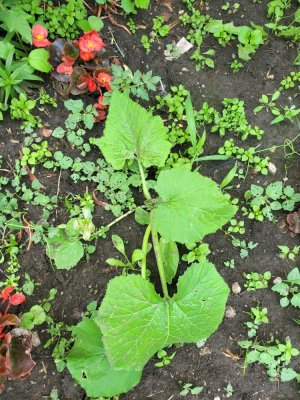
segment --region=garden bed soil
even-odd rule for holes
[[[225,398],[224,388],[230,382],[234,389],[232,400],[300,400],[299,386],[296,382],[284,383],[270,382],[262,366],[249,365],[244,375],[243,359],[237,360],[229,354],[239,356],[243,354],[236,341],[247,339],[247,332],[243,324],[248,318],[246,312],[258,304],[267,308],[270,322],[260,328],[260,338],[268,340],[271,334],[283,341],[289,335],[295,348],[300,348],[299,327],[292,320],[299,318],[299,312],[293,308],[281,309],[278,295],[270,290],[244,291],[242,273],[254,271],[261,272],[271,270],[273,279],[278,276],[285,276],[290,269],[289,263],[278,258],[277,245],[286,244],[291,247],[299,243],[299,236],[293,238],[285,224],[285,214],[280,212],[277,224],[266,221],[262,223],[246,220],[246,239],[258,243],[258,247],[250,252],[249,258],[241,259],[236,248],[231,245],[230,239],[221,232],[206,238],[211,247],[212,253],[209,257],[229,285],[238,282],[243,289],[241,294],[231,293],[227,304],[236,310],[236,317],[232,319],[225,318],[218,331],[212,335],[202,348],[198,348],[195,344],[176,348],[176,356],[169,366],[162,368],[154,367],[155,357],[146,365],[140,385],[121,397],[122,400],[178,400],[183,398],[178,394],[186,382],[198,386],[205,386],[202,395],[187,395],[185,399],[213,400],[217,396]],[[165,44],[187,35],[187,30],[178,24],[160,45],[155,44],[148,56],[140,43],[140,34],[149,33],[152,17],[170,11],[154,0],[149,11],[139,13],[135,20],[138,25],[144,25],[147,29],[131,36],[121,29],[106,23],[104,31],[106,42],[111,42],[110,28],[119,46],[126,53],[123,59],[113,44],[109,47],[120,59],[121,63],[127,65],[133,70],[151,71],[162,78],[162,83],[167,90],[173,85],[182,84],[191,91],[193,102],[196,110],[204,100],[219,108],[224,97],[237,97],[245,101],[249,121],[266,131],[260,146],[264,148],[283,143],[287,137],[293,138],[299,130],[295,124],[290,123],[270,126],[271,116],[263,112],[255,116],[252,111],[262,94],[274,93],[282,77],[290,72],[297,51],[286,42],[273,38],[260,47],[250,62],[239,73],[231,74],[229,66],[234,50],[229,46],[222,49],[212,37],[206,45],[217,50],[215,69],[197,72],[188,55],[184,55],[175,61],[166,61],[163,54]],[[63,321],[69,325],[78,323],[88,303],[94,300],[102,301],[108,281],[119,272],[105,264],[105,259],[117,255],[110,240],[110,234],[116,233],[127,240],[130,251],[142,245],[143,228],[135,223],[131,216],[113,227],[107,239],[98,239],[97,248],[89,262],[81,261],[74,269],[65,272],[53,269],[42,245],[34,245],[30,251],[21,254],[20,261],[23,272],[27,271],[40,284],[25,304],[28,308],[46,296],[50,288],[56,287],[58,291],[51,314],[55,321]],[[48,396],[53,388],[57,388],[60,400],[80,400],[86,398],[82,389],[75,384],[67,370],[62,373],[57,372],[51,354],[51,349],[45,349],[40,345],[32,351],[36,366],[26,381],[8,382],[1,400],[40,400]],[[264,186],[272,181],[288,178],[287,182],[300,191],[300,179],[299,158],[285,159],[282,151],[277,150],[269,156],[277,169],[275,176],[270,175],[266,177],[251,172],[244,183],[237,184],[233,191],[235,196],[242,199],[245,191],[253,182]],[[9,166],[18,155],[23,141],[23,134],[12,120],[6,119],[2,124],[0,134],[0,152]],[[236,15],[224,17],[239,25],[248,24],[252,21],[258,24],[265,23],[266,0],[261,4],[253,4],[248,0],[240,0],[241,7]],[[216,162],[206,162],[202,168],[202,173],[220,182],[232,166]],[[67,172],[62,172],[59,190],[61,195],[82,194],[86,189],[86,185],[70,183]],[[47,194],[56,194],[58,187],[58,173],[50,174],[40,170],[38,177],[47,189]],[[50,129],[63,125],[66,113],[61,100],[59,100],[59,107],[51,112],[48,121]],[[113,220],[113,216],[97,205],[94,220],[96,226],[104,225]],[[214,154],[223,142],[217,134],[210,134],[205,149],[205,154]],[[223,1],[216,0],[210,3],[209,14],[218,19]],[[51,220],[54,225],[65,222],[65,208],[63,203]],[[170,21],[175,20],[179,10],[183,8],[182,2],[173,1]],[[229,269],[224,266],[223,261],[236,259],[236,269]],[[29,216],[31,221],[36,221],[40,218],[37,210],[32,209]],[[104,125],[97,125],[91,133],[95,136],[100,136]],[[43,345],[47,338],[41,326],[37,331]],[[246,140],[246,146],[258,144],[255,140]],[[98,156],[97,150],[92,152],[94,159]],[[50,147],[58,143],[50,139]],[[180,274],[186,267],[180,264]],[[88,190],[92,193],[93,187],[88,184]],[[295,142],[295,147],[299,149],[299,142]],[[300,364],[294,366],[299,370]]]

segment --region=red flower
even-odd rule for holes
[[[94,53],[92,52],[84,52],[80,51],[80,58],[84,61],[88,61],[94,58]]]
[[[73,73],[73,68],[72,66],[75,62],[76,61],[72,58],[68,56],[65,56],[62,58],[63,62],[58,65],[56,70],[57,70],[58,73],[70,75]]]
[[[111,91],[112,90],[110,84],[111,81],[112,83],[112,76],[106,73],[99,73],[97,77],[97,81],[99,82],[100,86],[107,88],[105,89],[109,91]]]
[[[94,58],[94,52],[98,51],[102,48],[106,46],[103,41],[102,39],[95,30],[92,30],[92,31],[84,33],[84,34],[79,40],[80,58],[85,61],[88,61]]]
[[[84,34],[79,40],[79,47],[82,52],[86,52],[86,53],[99,51],[101,48],[106,46],[103,41],[102,39],[95,30],[92,30],[92,31],[85,33]]]
[[[32,43],[35,47],[46,47],[52,44],[51,43],[47,38],[48,34],[48,33],[47,29],[43,26],[39,24],[36,24],[32,29],[33,40]]]
[[[88,73],[84,73],[78,78],[77,85],[76,85],[79,89],[83,90],[87,89],[91,92],[93,92],[97,89],[97,85],[94,78],[90,75]]]

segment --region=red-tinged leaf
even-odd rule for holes
[[[12,314],[7,314],[1,318],[0,319],[0,327],[3,328],[7,326],[11,326],[14,325],[16,326],[20,324],[20,320],[19,319],[16,315]]]
[[[12,296],[11,296],[9,300],[10,304],[17,306],[18,305],[22,304],[26,299],[25,295],[22,293],[17,293]]]
[[[80,77],[86,73],[83,67],[75,67],[71,76],[70,91],[70,93],[74,95],[78,95],[83,93],[87,91],[87,87],[86,86],[82,87],[84,88],[78,87],[78,82]]]
[[[287,215],[287,220],[290,231],[291,231],[294,233],[299,234],[300,232],[300,208],[299,210],[294,212]]]
[[[75,42],[69,42],[65,44],[64,48],[64,52],[65,58],[72,59],[74,63],[77,58],[78,60],[79,54],[78,42],[74,41]]]
[[[10,296],[10,294],[14,291],[15,287],[14,286],[10,286],[2,290],[2,291],[0,295],[0,299],[2,299],[2,304],[8,300]]]
[[[20,380],[26,379],[35,365],[35,362],[31,359],[32,339],[32,334],[26,329],[15,328],[8,334],[4,338],[0,350],[0,394],[3,390],[5,379]]]
[[[163,13],[162,14],[162,15],[164,18],[166,22],[168,22],[171,16],[171,14],[167,12]]]
[[[89,74],[85,72],[78,78],[77,85],[75,86],[81,90],[87,90],[91,92],[94,92],[97,88],[97,86],[94,78]]]

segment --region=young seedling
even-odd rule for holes
[[[298,268],[294,268],[287,276],[286,280],[275,284],[272,288],[272,290],[280,294],[281,298],[280,300],[280,304],[282,307],[286,307],[291,304],[292,306],[300,308],[300,273]]]
[[[229,233],[233,234],[234,233],[244,234],[245,233],[244,222],[245,221],[239,221],[235,219],[231,219],[233,220],[230,220],[230,225],[227,230],[226,232]]]
[[[247,291],[254,291],[258,289],[263,289],[268,288],[268,283],[271,278],[271,273],[272,272],[268,271],[262,274],[255,272],[247,273],[249,274],[245,273],[243,275],[246,281],[244,285],[247,289]]]
[[[227,268],[234,269],[235,267],[235,261],[234,259],[230,259],[230,260],[224,262],[224,264]]]
[[[249,253],[249,250],[252,250],[258,246],[258,243],[253,243],[252,241],[246,242],[246,240],[242,240],[234,238],[231,242],[234,247],[240,248],[240,256],[242,259],[248,257]]]
[[[174,352],[170,355],[168,356],[167,352],[164,350],[160,350],[156,355],[159,360],[160,358],[160,361],[154,364],[156,367],[160,367],[160,368],[170,364],[173,358],[175,357],[176,353],[177,352]]]
[[[136,264],[142,260],[145,256],[145,255],[142,249],[135,249],[132,254],[131,259],[127,256],[125,249],[125,246],[123,241],[122,238],[117,235],[112,235],[112,241],[114,246],[122,255],[126,261],[127,262],[124,262],[118,259],[114,258],[110,258],[106,260],[106,263],[112,266],[117,267],[121,267],[122,269],[122,275],[126,275],[129,270],[136,270]],[[147,249],[147,252],[149,252],[151,248],[150,244]]]
[[[282,374],[286,374],[285,367],[290,364],[292,357],[295,357],[299,355],[299,351],[293,347],[289,337],[286,338],[286,342],[282,344],[279,340],[272,338],[264,345],[258,342],[246,341],[238,342],[239,346],[246,350],[246,353],[244,365],[244,370],[246,370],[248,364],[255,363],[261,364],[265,366],[267,370],[267,374],[270,380],[273,381],[277,378],[281,378]]]
[[[203,391],[204,387],[200,386],[195,386],[195,387],[191,384],[189,383],[185,383],[187,384],[184,384],[183,388],[180,393],[180,396],[185,396],[189,394],[194,395],[200,394]]]
[[[226,398],[230,398],[234,393],[234,389],[232,385],[229,383],[224,389],[226,394]]]
[[[268,323],[269,321],[267,315],[267,308],[264,308],[260,309],[259,306],[255,307],[251,308],[251,310],[248,314],[252,320],[253,321],[248,321],[243,324],[248,328],[248,337],[251,338],[256,336],[259,326],[263,323]]]
[[[270,184],[266,188],[256,185],[251,185],[250,189],[245,192],[244,196],[247,202],[247,207],[242,207],[243,215],[247,215],[249,219],[255,219],[259,221],[263,221],[265,217],[271,221],[275,222],[274,211],[278,210],[293,211],[296,203],[300,201],[300,193],[296,193],[293,187],[289,186],[284,186],[281,181],[277,181]]]
[[[188,262],[186,263],[190,264],[196,261],[199,262],[205,261],[207,260],[207,256],[211,253],[209,248],[209,244],[205,243],[203,243],[197,246],[197,244],[195,243],[187,243],[186,246],[189,251],[190,249],[190,252],[182,256],[182,260]]]
[[[278,245],[277,247],[279,248],[280,252],[279,257],[285,260],[285,259],[289,259],[290,260],[295,261],[295,256],[299,254],[300,246],[296,245],[291,249],[286,245]]]

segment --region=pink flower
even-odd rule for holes
[[[35,47],[46,47],[52,44],[51,43],[47,38],[48,34],[48,33],[47,29],[43,26],[39,24],[36,24],[32,29],[33,40],[32,43]]]
[[[92,30],[92,31],[84,33],[84,34],[79,40],[80,58],[85,61],[88,61],[94,58],[94,52],[98,51],[102,48],[106,46],[103,41],[102,39],[95,30]]]
[[[112,76],[106,73],[99,73],[97,77],[97,81],[99,82],[100,86],[107,88],[106,89],[106,90],[111,91],[112,89],[110,85],[113,79],[112,80]]]

